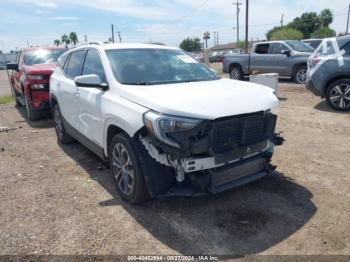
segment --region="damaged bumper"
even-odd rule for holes
[[[159,192],[155,195],[180,195],[185,196],[202,195],[208,193],[218,193],[256,180],[268,174],[274,168],[269,164],[273,153],[274,146],[282,144],[284,140],[279,134],[274,133],[277,117],[269,112],[260,112],[258,113],[245,115],[211,121],[204,121],[190,132],[182,133],[170,134],[171,138],[182,146],[180,149],[170,147],[162,143],[153,136],[146,135],[140,136],[140,140],[150,156],[159,163],[172,168],[174,178],[174,183],[163,192]],[[163,179],[160,175],[159,179]]]

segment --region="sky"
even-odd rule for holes
[[[219,32],[219,44],[236,41],[237,35],[233,28],[236,27],[236,9],[231,0],[10,0],[0,0],[0,50],[6,51],[19,49],[31,45],[53,45],[53,41],[60,38],[64,33],[68,34],[73,31],[78,34],[79,42],[83,42],[86,34],[88,41],[107,41],[111,34],[111,24],[115,24],[115,32],[120,31],[123,42],[162,42],[176,47],[185,37],[198,37],[202,39],[204,32],[209,31],[213,36],[213,32]],[[338,32],[344,32],[346,28],[348,5],[350,1],[344,0],[250,0],[249,15],[249,39],[264,39],[267,31],[273,27],[279,25],[283,13],[285,24],[293,20],[296,16],[300,16],[303,12],[320,11],[325,8],[330,8],[334,14],[335,19],[331,27]],[[240,39],[243,40],[245,28],[245,0],[239,0],[243,3],[240,7]],[[209,47],[214,44],[213,37],[209,41]]]

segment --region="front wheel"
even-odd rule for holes
[[[145,185],[144,176],[141,168],[139,159],[136,152],[133,142],[126,134],[121,133],[114,136],[110,144],[109,157],[110,164],[116,184],[117,191],[121,198],[132,204],[135,204],[143,202],[148,199],[148,195],[147,190]]]
[[[307,78],[307,67],[305,66],[301,66],[297,68],[293,77],[293,80],[296,82],[294,83],[300,84],[304,84]]]
[[[326,95],[326,99],[329,106],[338,111],[349,111],[350,109],[350,79],[342,79],[334,82],[330,84],[330,85],[327,89]]]

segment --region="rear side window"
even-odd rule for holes
[[[58,61],[57,66],[63,69],[68,57],[68,54],[63,54],[63,55],[59,57]]]
[[[350,56],[350,42],[348,42],[348,43],[344,45],[341,49],[341,50],[345,50],[345,54],[346,56]]]
[[[80,51],[72,52],[70,58],[66,67],[66,72],[65,72],[69,77],[73,78],[77,76],[80,76],[81,74],[83,60],[85,53],[84,49]]]
[[[258,54],[268,54],[270,44],[259,44],[256,46],[255,53]]]
[[[103,66],[99,56],[98,53],[93,50],[89,50],[87,53],[84,64],[83,68],[82,75],[95,74],[99,76],[102,82],[106,82],[106,80]]]

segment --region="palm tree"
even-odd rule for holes
[[[70,41],[69,37],[65,34],[61,36],[61,41],[63,45],[64,43],[66,48],[67,48],[70,42]]]
[[[59,46],[61,44],[60,40],[56,39],[55,41],[54,39],[54,45]]]
[[[71,32],[69,35],[69,40],[70,38],[71,43],[73,43],[74,47],[78,42],[78,38],[76,33],[75,32]]]

